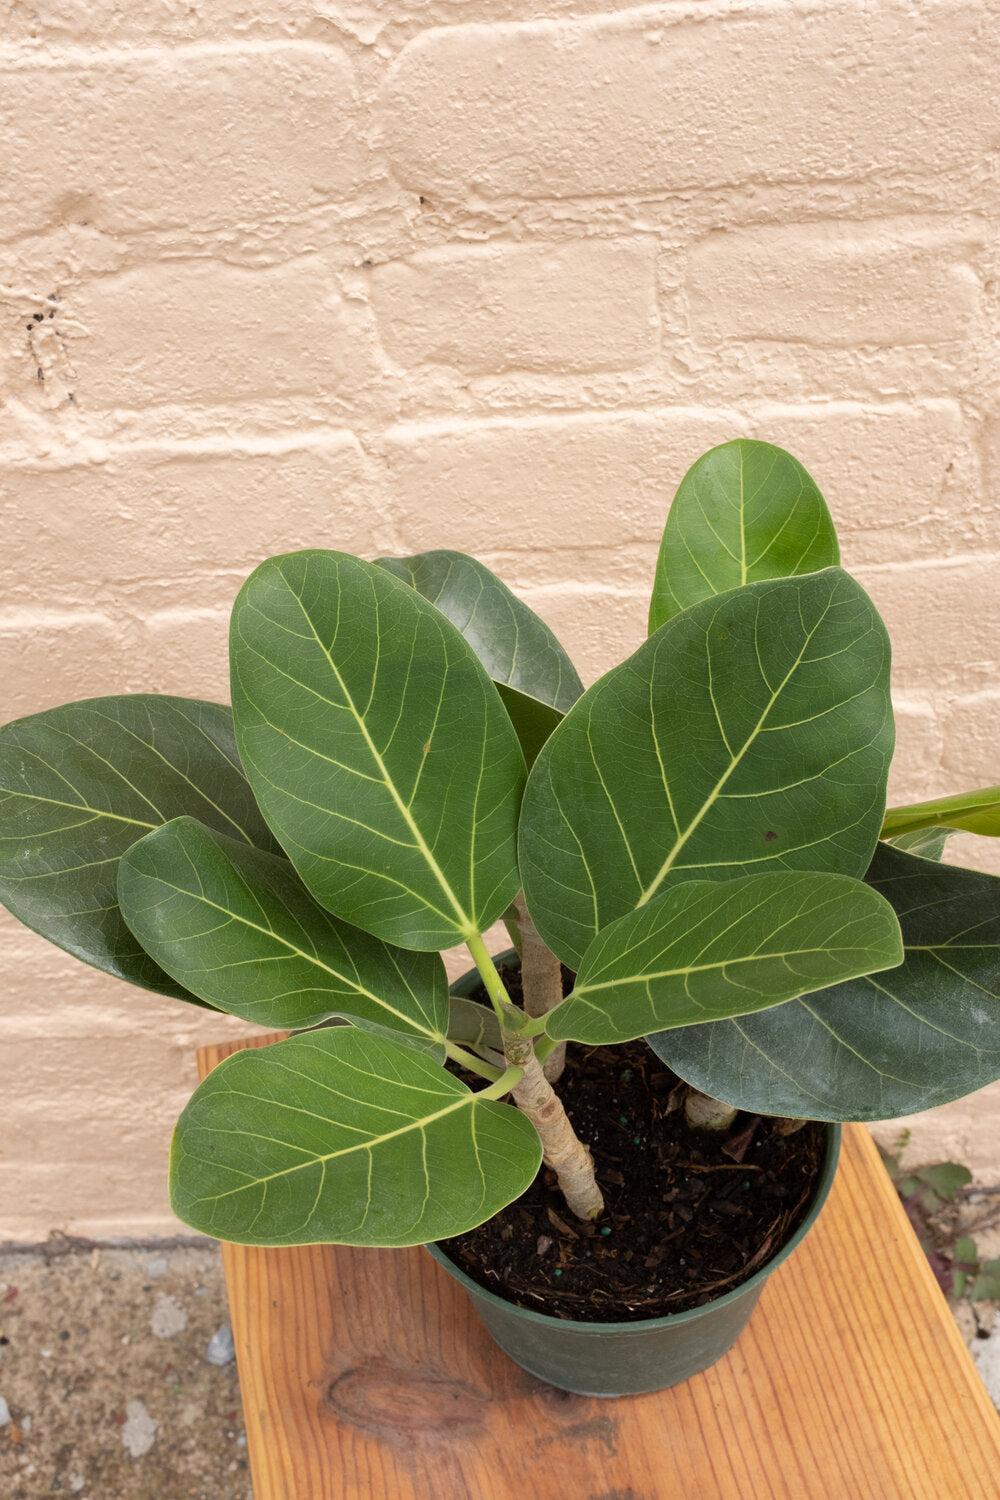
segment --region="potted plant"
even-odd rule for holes
[[[957,1097],[999,1076],[1000,879],[937,863],[949,829],[997,832],[1000,789],[884,812],[893,736],[887,633],[869,597],[840,566],[835,532],[820,492],[795,458],[765,443],[737,440],[706,453],[687,474],[670,509],[654,578],[648,641],[586,691],[550,630],[477,561],[450,551],[371,563],[338,552],[304,551],[266,560],[242,586],[231,619],[232,708],[151,694],[90,700],[18,720],[0,732],[0,897],[20,920],[81,959],[142,987],[299,1034],[225,1060],[198,1088],[178,1123],[171,1154],[171,1200],[181,1219],[209,1235],[246,1244],[439,1245],[434,1253],[468,1284],[497,1339],[532,1371],[576,1391],[606,1395],[670,1384],[713,1361],[739,1333],[767,1273],[811,1223],[833,1174],[838,1121],[888,1118]],[[812,1201],[782,1218],[785,1247],[769,1233],[737,1271],[650,1312],[643,1297],[615,1315],[602,1293],[568,1318],[555,1290],[566,1244],[576,1266],[633,1257],[627,1214],[610,1214],[604,1196],[638,1170],[628,1152],[603,1184],[585,1133],[574,1128],[560,1097],[564,1043],[587,1064],[574,1086],[600,1133],[632,1130],[614,1092],[626,1073],[649,1075],[652,1144],[682,1112],[729,1149],[718,1166],[752,1197],[751,1137],[793,1141],[803,1120],[828,1122]],[[494,1265],[470,1279],[451,1260],[456,1240],[514,1210],[499,1237],[501,1265],[517,1232],[519,1206],[545,1164],[549,1232],[526,1245],[549,1289],[515,1307]],[[440,951],[465,942],[483,995],[449,994]],[[671,1264],[672,1213],[654,1184],[644,1192],[661,1226],[643,1273]],[[505,918],[523,963],[497,967],[483,934]],[[586,1069],[603,1056],[611,1066],[595,1084]]]

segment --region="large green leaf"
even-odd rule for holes
[[[649,1038],[656,1052],[687,1081],[716,1097],[753,1112],[832,1120],[876,1120],[904,1115],[958,1098],[1000,1077],[1000,878],[925,860],[880,843],[866,880],[892,904],[901,923],[905,954],[902,966],[869,979],[856,979],[753,1016],[664,1032]]]
[[[882,820],[887,771],[894,737],[889,690],[889,644],[881,620],[862,588],[840,569],[751,585],[695,605],[662,626],[632,657],[585,692],[544,747],[529,777],[521,819],[521,873],[530,914],[547,944],[574,970],[596,931],[680,881],[701,878],[720,880],[771,870],[808,869],[861,877],[868,866]]]
[[[385,1037],[349,1026],[307,1033],[266,1048],[242,1051],[223,1061],[198,1088],[178,1121],[171,1157],[171,1200],[175,1213],[193,1227],[222,1240],[261,1245],[321,1243],[404,1246],[457,1235],[486,1220],[527,1189],[541,1164],[541,1145],[532,1124],[514,1107],[475,1093],[420,1052]]]
[[[305,551],[270,559],[253,573],[235,601],[231,638],[233,702],[238,744],[252,786],[268,821],[315,898],[343,919],[389,941],[417,949],[443,948],[484,929],[503,913],[519,887],[514,840],[525,766],[516,735],[487,673],[456,627],[418,593],[373,564],[336,552]]]
[[[822,495],[802,465],[786,451],[765,442],[739,439],[717,446],[697,460],[685,476],[670,507],[656,567],[649,622],[651,632],[691,604],[751,582],[811,573],[840,563],[839,549],[833,523]]]
[[[434,1050],[442,1061],[449,1014],[448,981],[439,955],[396,949],[332,916],[312,898],[287,860],[247,846],[183,817],[145,836],[123,856],[119,874],[119,898],[124,918],[144,948],[177,981],[215,1007],[270,1028],[307,1028],[335,1015],[405,1033]]]
[[[596,1045],[626,1042],[651,1031],[755,1012],[837,981],[899,965],[903,956],[899,925],[889,903],[863,882],[838,875],[798,872],[755,875],[724,882],[687,881],[603,928],[585,951],[572,993],[548,1016],[546,1030],[551,1037]]]
[[[501,693],[501,697],[515,727],[529,767],[559,720],[583,692],[582,682],[565,651],[547,625],[480,561],[456,551],[438,550],[402,558],[378,558],[379,565],[416,589],[452,621],[475,651]]]
[[[944,828],[990,836],[1000,836],[1000,785],[920,803],[895,807],[887,809],[881,835],[885,840],[929,829]]]
[[[0,900],[20,920],[58,946],[100,969],[152,991],[195,1000],[142,950],[120,916],[116,887],[119,859],[134,842],[171,819],[187,813],[215,829],[265,849],[278,848],[259,811],[239,763],[229,707],[169,696],[136,695],[85,700],[19,720],[0,729]]]

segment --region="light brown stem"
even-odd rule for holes
[[[789,1136],[796,1133],[809,1123],[807,1119],[790,1117],[778,1117],[775,1121],[775,1128],[778,1136]]]
[[[595,1219],[603,1212],[604,1202],[594,1174],[594,1165],[590,1152],[575,1134],[560,1100],[545,1077],[530,1039],[504,1032],[505,1053],[508,1063],[523,1069],[523,1076],[512,1092],[513,1100],[537,1129],[542,1144],[544,1161],[554,1171],[568,1207],[581,1220]]]
[[[719,1133],[728,1130],[735,1120],[738,1110],[692,1088],[686,1097],[684,1108],[686,1121],[692,1128]]]
[[[520,937],[522,989],[525,1011],[532,1017],[544,1016],[564,999],[560,961],[541,939],[529,915],[522,895],[515,897],[514,905]],[[564,1070],[566,1046],[565,1042],[559,1042],[543,1063],[544,1075],[550,1082],[556,1082]]]

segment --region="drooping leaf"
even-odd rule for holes
[[[312,898],[287,860],[237,842],[189,818],[180,818],[145,836],[124,855],[119,874],[119,897],[124,918],[146,951],[177,981],[215,1007],[270,1028],[305,1029],[335,1015],[405,1033],[442,1056],[449,1006],[447,978],[439,955],[396,949],[332,916]]]
[[[437,550],[408,557],[377,559],[379,565],[417,590],[451,620],[467,640],[497,686],[517,733],[529,767],[560,719],[582,693],[582,684],[569,658],[548,626],[481,562],[460,552]]]
[[[116,890],[119,859],[134,842],[172,818],[187,814],[250,845],[272,850],[278,848],[257,806],[238,759],[229,707],[158,694],[87,699],[15,721],[0,729],[0,900],[25,925],[94,967],[153,991],[200,1003],[142,951],[120,915]]]
[[[941,862],[947,842],[953,831],[952,829],[932,827],[902,834],[887,840],[893,847],[923,858]]]
[[[863,589],[844,572],[832,569],[805,577],[752,584],[694,606],[661,627],[634,655],[587,691],[553,734],[532,769],[524,799],[520,838],[521,872],[529,912],[544,940],[573,969],[599,929],[681,880],[724,879],[771,870],[809,869],[860,877],[867,868],[882,820],[887,772],[894,736],[888,688],[889,647],[883,624]]]
[[[901,1116],[958,1098],[1000,1077],[1000,878],[920,859],[880,842],[866,880],[894,906],[903,934],[905,957],[900,968],[865,979],[855,979],[756,1015],[659,1033],[649,1038],[654,1050],[689,1083],[738,1107],[759,1113],[833,1120],[877,1120]]]
[[[450,1014],[447,1033],[448,1039],[473,1048],[483,1047],[502,1054],[503,1042],[496,1013],[490,1008],[464,997],[451,994],[450,999]]]
[[[488,674],[458,630],[418,593],[375,565],[335,552],[306,551],[270,559],[252,574],[235,602],[231,638],[233,704],[240,755],[264,813],[313,896],[339,917],[390,942],[417,949],[443,948],[484,929],[502,914],[519,887],[514,837],[525,767],[516,736]]]
[[[892,967],[903,959],[899,926],[890,904],[862,882],[838,875],[798,872],[755,875],[724,882],[687,881],[603,928],[586,949],[572,993],[549,1014],[546,1029],[550,1037],[600,1045],[628,1041],[651,1031],[755,1012],[839,980]]]
[[[898,842],[899,836],[913,834],[922,830],[957,830],[990,836],[1000,836],[1000,785],[926,802],[889,808],[886,812],[881,837]]]
[[[651,633],[680,611],[704,599],[750,582],[812,573],[840,563],[839,549],[833,523],[822,495],[802,465],[784,450],[765,442],[739,438],[716,447],[698,459],[685,476],[670,507],[656,568],[649,621]]]
[[[259,1245],[322,1243],[403,1246],[454,1236],[486,1220],[528,1188],[540,1164],[541,1146],[532,1124],[514,1107],[474,1093],[422,1053],[385,1037],[350,1026],[315,1031],[263,1048],[238,1052],[219,1064],[196,1091],[178,1121],[171,1156],[171,1200],[175,1213],[192,1227],[224,1240]]]

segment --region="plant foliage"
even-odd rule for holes
[[[177,1125],[170,1172],[175,1211],[201,1231],[240,1242],[405,1245],[457,1234],[493,1215],[528,1186],[550,1144],[527,1083],[558,1040],[608,1044],[644,1035],[688,1084],[748,1110],[836,1120],[901,1115],[1000,1078],[1000,880],[939,863],[949,831],[1000,832],[997,788],[885,812],[893,732],[887,633],[870,598],[841,567],[834,528],[817,486],[794,458],[769,444],[738,440],[706,453],[685,478],[669,513],[652,589],[649,638],[587,692],[553,633],[480,562],[453,551],[367,562],[337,551],[311,550],[266,559],[239,590],[231,626],[232,708],[146,694],[64,705],[0,730],[0,898],[22,921],[82,959],[137,985],[302,1034],[227,1058],[197,1090]],[[512,1007],[482,937],[522,890],[533,927],[577,976],[569,994],[543,1016]],[[466,942],[492,1001],[491,1011],[449,996],[439,951]],[[482,1081],[475,1089],[447,1069],[459,1063]]]

